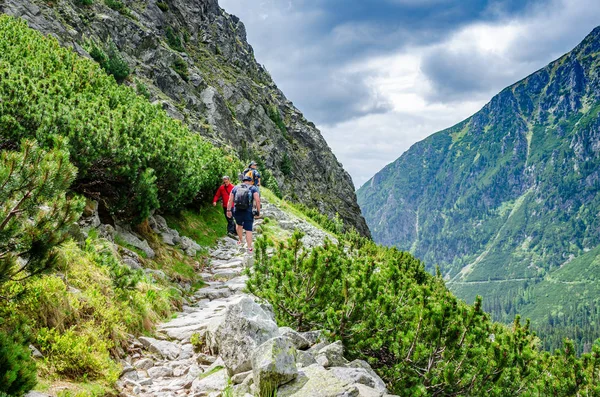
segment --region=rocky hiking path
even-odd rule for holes
[[[314,397],[355,396],[377,397],[388,396],[385,385],[365,361],[357,360],[350,362],[343,357],[343,347],[340,342],[327,343],[318,331],[299,333],[289,328],[277,326],[271,306],[244,292],[246,280],[244,269],[252,266],[253,256],[247,253],[245,248],[238,247],[234,239],[226,237],[219,241],[217,247],[209,251],[210,265],[201,275],[207,285],[190,297],[177,317],[158,326],[156,337],[140,337],[132,342],[131,349],[135,353],[126,358],[122,375],[117,385],[122,397],[229,396],[272,396],[275,389],[278,396]],[[310,246],[322,241],[326,233],[292,215],[285,213],[273,205],[265,204],[262,213],[285,229],[299,228],[306,233],[305,242]]]

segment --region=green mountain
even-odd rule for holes
[[[379,172],[358,191],[359,204],[377,242],[409,251],[425,261],[431,269],[438,264],[449,286],[459,296],[471,301],[479,293],[489,305],[498,300],[505,300],[494,312],[497,318],[517,310],[519,303],[539,327],[550,315],[579,310],[578,306],[595,298],[596,280],[595,264],[600,240],[600,115],[600,28],[596,28],[572,51],[501,92],[473,116],[414,145],[399,158]],[[534,298],[527,290],[548,296]]]

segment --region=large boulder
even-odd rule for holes
[[[251,298],[246,296],[236,303],[228,307],[224,317],[218,324],[214,330],[207,330],[206,344],[214,355],[218,353],[225,363],[230,375],[252,370],[251,355],[256,348],[268,340],[279,335],[279,331],[273,317]]]
[[[352,397],[359,396],[359,392],[357,387],[350,385],[346,382],[338,378],[318,364],[314,364],[305,368],[301,368],[296,379],[291,382],[281,386],[277,392],[277,397]]]
[[[257,348],[252,355],[252,369],[254,382],[260,395],[271,395],[278,386],[286,383],[296,378],[298,372],[295,358],[296,350],[289,339],[283,336],[279,336],[268,340]]]
[[[229,377],[225,369],[218,369],[218,367],[212,371],[208,371],[192,382],[191,391],[197,393],[205,392],[203,393],[217,392],[225,390],[229,384]]]
[[[126,243],[144,252],[148,258],[154,258],[155,254],[154,250],[149,246],[147,241],[142,239],[134,233],[129,225],[122,225],[116,224],[115,228],[116,230],[116,235],[120,238]]]
[[[360,369],[364,371],[368,374],[368,378],[371,379],[365,382],[355,381],[358,383],[362,383],[366,385],[374,388],[387,394],[387,389],[384,382],[366,361],[357,359],[345,365],[346,368]],[[334,371],[334,368],[330,369]],[[347,371],[346,374],[350,374]],[[362,379],[367,379],[366,377]]]

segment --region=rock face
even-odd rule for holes
[[[542,298],[548,285],[522,294],[532,301],[537,294],[546,306],[536,308],[536,301],[515,311],[540,323],[546,315],[562,307],[579,307],[597,295],[597,290],[588,291],[588,283],[575,293],[576,275],[585,274],[596,279],[590,265],[599,254],[598,213],[600,209],[600,71],[599,65],[600,31],[599,26],[571,52],[501,92],[473,116],[414,145],[397,160],[380,171],[358,191],[359,202],[377,242],[410,251],[431,267],[439,264],[450,288],[459,296],[472,301],[476,295],[483,295],[483,302],[493,302],[550,277],[561,281],[552,283],[553,291],[563,290],[565,295],[549,299]],[[513,301],[487,308],[514,318]],[[571,263],[579,269],[561,270]]]
[[[125,83],[133,86],[142,94],[215,144],[234,150],[242,159],[253,159],[260,162],[266,184],[293,199],[332,215],[338,212],[344,221],[354,226],[364,235],[370,235],[357,203],[352,181],[335,157],[320,133],[284,95],[277,87],[266,70],[255,60],[252,48],[247,42],[245,27],[239,19],[220,8],[216,0],[170,0],[166,2],[123,0],[114,0],[126,6],[120,13],[106,6],[104,1],[96,0],[90,6],[82,6],[78,0],[47,2],[43,0],[6,0],[0,4],[1,12],[26,19],[32,28],[55,37],[64,45],[71,47],[81,55],[88,56],[89,45],[92,41],[106,50],[113,44],[133,72]]]

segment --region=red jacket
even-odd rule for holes
[[[228,203],[230,194],[234,187],[234,185],[230,183],[227,187],[225,185],[221,185],[218,189],[213,199],[213,203],[216,203],[221,197],[223,207],[226,208]]]

